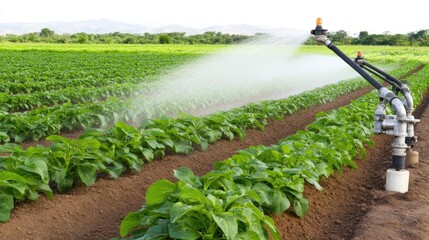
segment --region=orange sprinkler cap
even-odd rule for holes
[[[321,26],[322,24],[322,19],[321,18],[317,18],[316,23],[317,26]]]

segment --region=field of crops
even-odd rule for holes
[[[1,83],[0,106],[0,142],[0,222],[0,233],[13,238],[18,224],[27,224],[31,236],[40,239],[55,238],[55,233],[68,231],[68,239],[103,239],[116,236],[149,239],[280,239],[289,236],[285,229],[277,226],[272,217],[286,212],[303,218],[311,207],[311,203],[305,193],[310,186],[321,192],[324,187],[321,181],[358,165],[356,158],[364,158],[368,149],[376,143],[372,139],[373,113],[378,102],[377,93],[373,91],[357,99],[347,106],[333,106],[316,114],[302,127],[293,128],[292,133],[281,133],[266,143],[259,139],[249,145],[242,145],[238,154],[217,157],[207,162],[204,170],[199,170],[197,165],[206,159],[191,163],[192,155],[207,151],[219,142],[227,148],[239,142],[246,142],[251,132],[271,131],[270,126],[307,111],[336,102],[345,94],[352,94],[369,85],[362,78],[344,81],[279,100],[270,100],[200,117],[186,115],[176,118],[166,117],[135,122],[138,113],[130,105],[131,100],[153,85],[162,74],[186,62],[217,51],[226,46],[162,46],[156,45],[134,46],[108,45],[22,45],[2,44],[0,48]],[[368,60],[390,68],[393,76],[405,76],[412,91],[416,106],[423,101],[429,85],[428,48],[386,47],[342,47],[351,58],[357,50],[363,50]],[[69,229],[53,230],[52,221],[37,225],[32,214],[27,221],[22,212],[32,212],[42,216],[61,211],[53,207],[40,207],[53,204],[67,206],[67,194],[76,195],[73,208],[63,210],[83,212],[78,203],[88,197],[93,200],[103,191],[97,191],[97,184],[106,184],[125,193],[129,187],[145,199],[98,198],[100,207],[105,200],[110,206],[110,216],[97,208],[97,216],[113,219],[107,227],[117,233],[109,233],[99,228],[96,221],[84,230],[71,228],[84,218],[93,219],[86,215],[73,214],[60,219]],[[301,54],[316,53],[329,54],[328,50],[321,47],[309,46],[300,48]],[[127,180],[131,176],[145,182],[143,189]],[[81,132],[77,138],[67,138],[65,133]],[[127,205],[121,212],[113,213],[120,203]],[[171,166],[171,158],[186,158]],[[126,181],[128,186],[121,186],[121,181]]]

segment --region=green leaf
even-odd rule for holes
[[[262,204],[266,204],[271,205],[272,200],[271,199],[270,197],[272,190],[273,192],[272,188],[267,185],[263,183],[257,183],[252,185],[252,189],[256,192],[257,192],[260,198],[261,205]]]
[[[290,207],[290,202],[283,191],[279,190],[274,190],[273,193],[271,204],[271,208],[274,213],[279,214],[283,213],[286,210]]]
[[[169,237],[175,239],[180,239],[193,240],[198,239],[201,237],[199,232],[196,230],[190,227],[180,223],[170,223],[168,226],[169,233]]]
[[[176,190],[176,184],[171,182],[170,181],[165,179],[161,179],[152,184],[148,189],[146,193],[146,202],[148,206],[154,205],[156,204],[163,203],[169,196],[172,193]]]
[[[294,209],[297,216],[302,217],[306,214],[308,210],[309,204],[307,199],[303,197],[301,197],[294,201]]]
[[[69,190],[72,187],[73,183],[73,179],[72,177],[67,175],[66,170],[63,168],[59,169],[56,169],[55,173],[54,171],[53,179],[56,184],[57,182],[57,187],[60,192],[64,192]]]
[[[141,239],[142,240],[160,240],[165,239],[167,238],[169,234],[168,227],[168,223],[166,222],[162,222],[157,225],[155,225],[149,228],[146,233]]]
[[[46,140],[55,142],[59,142],[63,143],[68,142],[71,140],[69,139],[68,139],[62,136],[58,135],[51,135],[47,137]]]
[[[97,139],[87,138],[85,139],[80,139],[72,140],[72,142],[75,147],[87,150],[90,149],[99,149],[100,147],[100,143]]]
[[[254,209],[258,209],[250,202],[248,202],[243,207],[243,205],[232,208],[230,211],[232,211],[239,221],[246,225],[246,231],[245,233],[253,233],[249,236],[254,236],[255,233],[257,237],[258,238],[254,238],[252,237],[249,239],[264,239],[265,237],[265,230],[263,227],[261,219],[259,217],[262,215],[259,209],[257,213],[255,213]],[[240,239],[240,235],[244,233],[242,232],[237,235],[238,236],[236,237]],[[254,207],[247,207],[251,205]],[[241,230],[241,228],[239,228],[239,233]]]
[[[28,162],[27,165],[19,165],[19,169],[20,168],[28,172],[31,172],[36,174],[39,175],[43,182],[48,183],[49,179],[48,167],[45,161],[41,158],[32,157],[27,159],[26,162]]]
[[[174,176],[181,181],[189,184],[193,186],[197,187],[201,186],[201,183],[198,177],[195,176],[191,169],[190,169],[186,167],[181,167],[178,169],[174,170]]]
[[[180,153],[187,154],[191,153],[193,150],[192,146],[184,142],[176,142],[174,145],[174,149],[176,153]]]
[[[206,198],[200,190],[196,188],[191,185],[187,184],[185,184],[180,188],[179,197],[181,199],[187,203],[197,203],[204,204],[207,202]]]
[[[235,239],[236,236],[238,232],[238,227],[237,218],[230,213],[223,213],[217,214],[211,213],[212,216],[215,221],[219,227],[220,227],[224,234],[227,239]]]
[[[2,170],[0,172],[0,180],[11,181],[15,181],[21,183],[27,184],[30,180],[14,172]]]
[[[0,152],[4,153],[8,153],[23,152],[22,147],[19,145],[12,143],[5,143],[7,144],[0,145]]]
[[[156,149],[158,146],[158,141],[157,143],[156,139],[146,139],[147,144],[151,147],[149,148]]]
[[[280,240],[280,234],[276,226],[274,221],[271,217],[267,216],[263,216],[263,222],[265,226],[270,232],[270,234],[274,240]]]
[[[147,161],[151,162],[152,160],[153,162],[154,156],[154,155],[152,151],[152,150],[145,148],[143,148],[142,152]]]
[[[51,188],[50,189],[49,185],[42,183],[39,184],[40,191],[41,191],[46,194],[48,198],[52,200],[54,197],[54,195]]]
[[[187,205],[180,202],[176,202],[170,209],[170,221],[173,223],[180,219],[181,217],[191,211],[199,211],[205,207],[202,205]]]
[[[9,220],[11,212],[14,206],[14,200],[13,196],[8,194],[2,193],[0,191],[0,222],[6,222]]]
[[[280,146],[281,149],[284,154],[289,155],[291,152],[290,146],[286,144],[284,144]]]
[[[120,227],[120,233],[121,237],[124,237],[128,235],[131,231],[139,226],[140,226],[141,219],[145,216],[144,215],[142,212],[129,212],[122,221]]]
[[[1,172],[0,170],[0,187],[3,187],[3,189],[9,189],[11,193],[14,197],[15,198],[19,200],[23,199],[24,196],[26,192],[29,188],[27,184],[29,179],[28,180],[22,176],[16,173],[2,170]]]
[[[1,131],[0,132],[0,143],[5,143],[6,141],[6,143],[10,141],[10,139],[9,135],[6,134],[8,133]]]
[[[126,124],[125,122],[119,121],[117,123],[116,121],[115,128],[116,128],[122,131],[123,133],[132,138],[139,135],[139,133],[137,129],[131,126]]]
[[[259,240],[262,238],[255,232],[251,231],[247,231],[245,232],[240,232],[235,238],[235,239],[240,240]]]
[[[89,163],[85,163],[87,164],[80,164],[78,167],[77,172],[81,181],[87,186],[89,186],[93,185],[96,180],[97,175],[96,168],[96,167]]]
[[[19,132],[15,134],[14,133],[12,137],[14,138],[15,142],[20,143],[21,143],[26,139],[26,135],[22,132]]]

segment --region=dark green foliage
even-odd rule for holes
[[[55,32],[47,28],[43,28],[40,33],[30,33],[19,35],[8,34],[5,36],[0,36],[0,41],[25,43],[29,42],[56,43],[68,43],[85,44],[89,43],[112,44],[236,44],[252,37],[248,35],[232,34],[217,32],[206,32],[202,34],[198,34],[187,36],[186,37],[184,32],[174,32],[158,34],[152,34],[148,33],[142,34],[121,33],[117,32],[105,34],[78,33],[72,34],[55,34]]]

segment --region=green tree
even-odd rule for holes
[[[75,39],[75,42],[80,43],[87,43],[89,42],[89,38],[87,34],[83,32],[75,34],[74,35],[73,33],[72,38]]]
[[[427,29],[425,30],[421,30],[414,32],[412,32],[408,34],[411,45],[424,46],[429,46],[429,30]]]
[[[54,31],[49,29],[50,28],[43,28],[39,34],[41,37],[46,38],[50,38],[54,36],[55,34],[55,32]]]
[[[342,44],[348,44],[350,43],[348,34],[347,32],[343,30],[338,30],[340,31],[329,33],[328,32],[328,37],[334,42]]]
[[[172,42],[172,38],[171,36],[166,34],[163,34],[159,36],[159,43],[162,44],[171,44]]]
[[[37,33],[31,33],[25,34],[21,36],[24,42],[40,42],[40,34],[36,32]]]
[[[369,34],[368,31],[362,31],[360,32],[358,37],[359,41],[356,42],[359,44],[368,45],[369,38]]]
[[[131,37],[127,37],[123,42],[123,43],[128,44],[136,44],[138,42],[136,37],[129,36]]]

